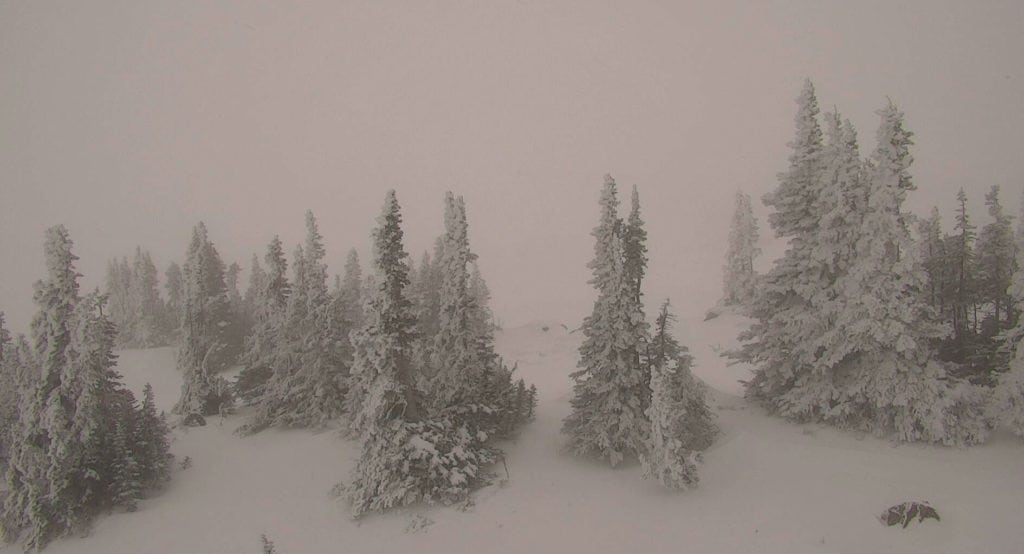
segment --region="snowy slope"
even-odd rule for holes
[[[176,431],[173,449],[179,460],[189,455],[195,465],[176,472],[167,492],[142,503],[138,512],[113,514],[100,520],[90,537],[62,540],[46,552],[88,554],[145,553],[259,553],[259,534],[267,533],[281,554],[429,552],[448,553],[575,552],[817,552],[1019,552],[1024,544],[1024,513],[1018,508],[1024,496],[1024,445],[1009,436],[997,435],[989,444],[968,450],[902,445],[814,426],[795,426],[769,417],[737,396],[748,368],[727,366],[715,351],[733,346],[740,319],[728,315],[706,322],[697,319],[681,321],[677,333],[696,357],[695,373],[712,386],[723,435],[706,455],[698,490],[673,494],[642,478],[637,465],[615,470],[561,453],[560,421],[566,415],[579,336],[556,323],[537,323],[502,332],[497,346],[508,362],[518,362],[518,373],[541,389],[537,418],[514,443],[506,445],[509,483],[480,490],[471,509],[415,507],[355,523],[327,493],[336,482],[345,479],[358,454],[357,446],[331,432],[269,431],[244,439],[231,434],[242,418],[211,418],[208,427]],[[135,390],[152,381],[160,406],[169,407],[177,397],[180,381],[170,349],[124,352],[119,363],[127,383]],[[875,518],[886,506],[908,499],[930,501],[944,518],[903,529],[883,527]]]

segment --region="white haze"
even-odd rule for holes
[[[301,240],[303,210],[314,209],[326,240],[332,272],[338,272],[350,246],[368,256],[368,235],[387,188],[395,188],[404,211],[407,248],[416,260],[442,230],[442,194],[449,189],[466,196],[472,245],[493,291],[495,312],[509,325],[540,318],[575,325],[590,308],[588,263],[602,175],[612,173],[628,203],[628,186],[639,185],[650,238],[649,306],[670,295],[680,312],[703,310],[716,301],[734,192],[740,187],[756,198],[774,187],[776,173],[785,168],[796,97],[805,76],[815,81],[823,111],[835,106],[858,127],[864,155],[874,146],[875,111],[890,98],[901,106],[915,138],[913,175],[920,190],[911,195],[910,207],[921,214],[936,203],[949,225],[956,188],[966,187],[978,224],[984,223],[983,194],[991,184],[1003,185],[1004,203],[1015,214],[1024,181],[1024,2],[764,2],[735,4],[662,2],[244,2],[5,2],[0,5],[0,304],[14,330],[25,330],[32,313],[31,283],[44,274],[41,247],[45,227],[64,222],[72,234],[85,287],[100,286],[107,259],[130,253],[137,243],[150,250],[161,269],[183,258],[192,224],[203,219],[226,262],[247,263],[277,233],[290,246]],[[767,241],[766,211],[755,202]]]

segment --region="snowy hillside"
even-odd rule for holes
[[[231,433],[243,419],[211,417],[206,427],[175,431],[172,449],[179,462],[189,456],[193,467],[177,470],[166,492],[141,503],[139,511],[100,517],[90,537],[59,540],[45,550],[52,554],[176,553],[257,554],[263,532],[274,541],[280,554],[430,552],[448,553],[525,552],[593,553],[636,552],[951,552],[1015,552],[1024,544],[1024,516],[1018,507],[1024,495],[1024,444],[1008,435],[998,435],[984,445],[967,450],[899,444],[816,426],[792,425],[770,417],[738,396],[746,367],[728,367],[716,352],[733,345],[741,320],[725,314],[705,323],[698,318],[681,321],[677,332],[696,358],[695,373],[713,388],[712,397],[723,433],[706,455],[698,490],[673,494],[642,478],[637,464],[614,470],[562,454],[561,420],[566,416],[579,335],[557,323],[537,323],[501,332],[497,348],[540,393],[537,417],[514,443],[505,445],[510,480],[478,491],[470,508],[417,507],[353,522],[327,492],[346,477],[357,457],[357,443],[341,439],[333,432],[267,431],[243,439]],[[119,365],[127,384],[138,393],[147,380],[154,386],[158,405],[167,410],[178,396],[180,381],[171,348],[122,352]],[[915,523],[906,529],[884,527],[876,518],[887,506],[906,500],[929,500],[943,520]],[[21,551],[19,546],[8,546],[2,553]]]

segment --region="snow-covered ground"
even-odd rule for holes
[[[190,456],[193,467],[177,470],[166,492],[143,502],[135,513],[116,513],[99,519],[90,537],[61,540],[46,549],[52,554],[182,553],[195,554],[259,553],[262,532],[275,542],[279,554],[428,552],[459,553],[777,552],[781,553],[862,552],[995,553],[1024,551],[1024,443],[999,433],[987,444],[970,450],[904,445],[812,425],[793,425],[770,417],[738,396],[746,368],[727,365],[716,353],[733,345],[741,320],[728,314],[709,321],[683,320],[676,331],[696,358],[695,373],[710,385],[723,434],[706,455],[698,490],[673,494],[642,478],[638,465],[615,469],[561,453],[560,422],[567,412],[579,335],[556,323],[537,323],[504,331],[499,337],[499,352],[541,391],[537,417],[506,450],[509,481],[479,490],[470,509],[418,506],[354,522],[328,492],[335,483],[346,479],[358,453],[357,445],[330,432],[270,430],[244,439],[233,434],[242,417],[211,418],[207,427],[176,431],[172,448],[179,461]],[[162,409],[172,406],[181,383],[170,349],[122,352],[119,366],[128,385],[137,391],[151,381]],[[906,500],[930,500],[943,520],[914,523],[907,529],[884,527],[876,518],[887,506]],[[1,552],[21,551],[13,545]]]

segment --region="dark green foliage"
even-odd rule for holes
[[[163,483],[170,479],[170,470],[173,459],[169,443],[170,431],[164,415],[157,412],[152,387],[147,383],[144,388],[143,401],[136,418],[136,437],[134,441],[135,454],[139,467],[139,478],[143,488],[148,489],[159,487]]]

